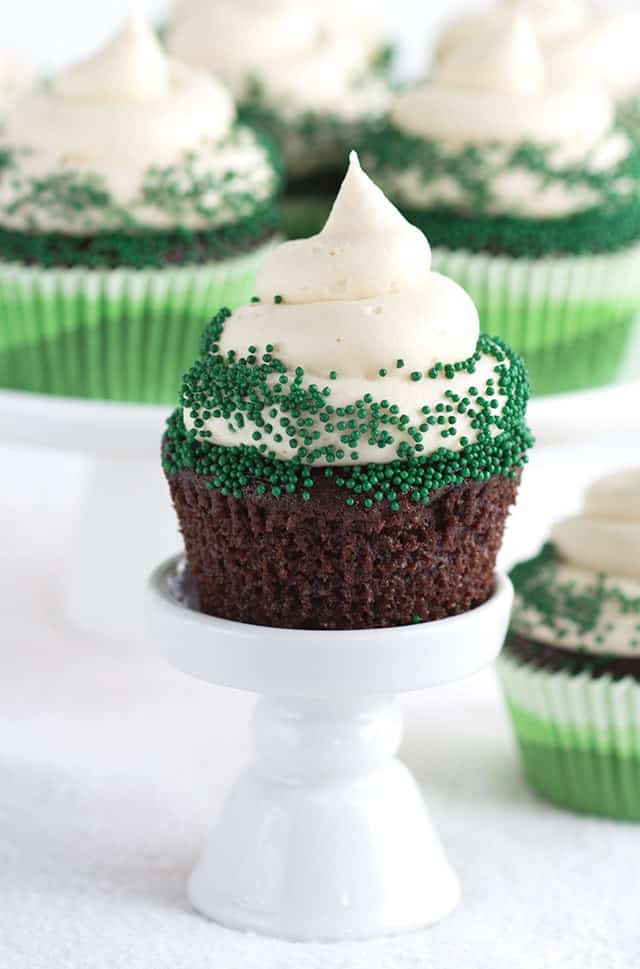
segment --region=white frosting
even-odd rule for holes
[[[584,76],[594,77],[604,85],[613,97],[617,99],[636,92],[640,87],[640,57],[638,51],[640,36],[640,11],[636,8],[623,8],[618,10],[606,10],[595,12],[579,30],[560,44],[555,44],[549,52],[549,66],[559,77]]]
[[[640,469],[612,475],[597,482],[589,489],[585,497],[584,511],[579,515],[561,522],[553,530],[551,539],[567,562],[576,566],[615,576],[626,576],[640,581]]]
[[[392,108],[391,117],[396,126],[410,133],[454,144],[494,141],[509,145],[529,140],[539,144],[578,145],[581,151],[594,145],[605,135],[613,120],[613,107],[604,90],[589,80],[558,81],[548,74],[530,18],[520,9],[503,21],[487,43],[474,43],[454,52],[437,68],[432,81],[406,91],[397,98]]]
[[[19,153],[20,173],[24,179],[68,172],[99,175],[104,181],[115,202],[133,213],[139,222],[157,227],[175,225],[175,214],[144,205],[138,196],[143,178],[149,168],[175,165],[193,152],[195,167],[204,175],[221,176],[227,171],[253,172],[251,187],[258,198],[269,191],[271,173],[254,138],[246,136],[222,148],[219,141],[228,138],[235,114],[229,93],[209,76],[166,58],[150,27],[139,16],[131,16],[113,40],[87,60],[71,67],[54,79],[49,89],[33,93],[7,114],[3,137],[4,144]],[[75,230],[48,212],[35,213],[40,230]],[[179,222],[195,228],[211,225],[211,220],[194,215]],[[11,200],[12,186],[7,179],[0,194],[0,213]],[[2,214],[2,223],[21,226],[24,215],[11,216]],[[206,199],[210,208],[216,207],[216,198]]]
[[[575,162],[583,170],[601,171],[616,166],[631,150],[626,136],[611,132],[615,112],[611,99],[599,83],[576,76],[560,79],[548,70],[529,15],[519,8],[501,17],[488,38],[480,37],[456,49],[437,66],[432,80],[399,94],[391,109],[391,121],[395,127],[411,135],[438,142],[446,150],[457,152],[470,143],[480,146],[495,171],[491,186],[493,200],[486,205],[489,212],[536,218],[565,216],[598,204],[599,196],[593,188],[546,178],[523,165],[516,168],[508,162],[514,146],[530,141],[547,149],[551,163],[562,167]],[[419,169],[411,166],[389,175],[384,187],[409,207],[426,208],[441,205],[469,205],[463,187],[453,178],[426,180]]]
[[[0,51],[0,111],[4,111],[14,98],[18,96],[34,84],[35,78],[33,70],[23,57],[11,51]]]
[[[472,43],[483,44],[491,41],[495,31],[499,30],[515,8],[525,10],[532,20],[536,35],[545,50],[573,33],[587,23],[590,13],[590,5],[582,0],[498,0],[489,10],[469,13],[457,18],[447,25],[438,38],[434,52],[435,61],[440,61],[458,49]]]
[[[586,493],[582,512],[557,524],[551,531],[551,540],[563,559],[554,569],[554,587],[573,586],[573,596],[591,598],[597,585],[603,582],[606,589],[620,591],[626,599],[640,600],[640,468],[609,475],[595,482]],[[534,609],[517,602],[515,627],[534,639],[570,650],[585,650],[622,656],[640,655],[640,612],[624,608],[614,594],[606,597],[596,625],[586,630],[580,629],[570,617],[556,615],[552,626],[548,625]]]
[[[371,51],[371,34],[359,29],[337,29],[320,4],[311,4],[304,0],[219,0],[215,3],[190,0],[179,7],[167,38],[168,48],[173,55],[199,68],[210,70],[224,81],[238,100],[246,98],[252,81],[258,82],[266,99],[285,117],[295,117],[307,110],[351,119],[384,108],[384,102],[378,86],[359,85],[354,83],[365,70]]]
[[[472,379],[466,371],[445,382],[427,379],[412,381],[411,371],[424,372],[438,362],[458,362],[474,354],[479,334],[479,319],[473,301],[455,282],[430,270],[430,247],[424,236],[403,217],[361,170],[356,155],[352,152],[348,172],[324,230],[309,239],[286,243],[267,254],[257,279],[258,302],[235,311],[226,324],[219,345],[222,355],[234,350],[240,357],[253,345],[259,357],[268,343],[290,373],[302,366],[305,385],[331,386],[331,404],[339,408],[371,394],[374,400],[389,399],[417,426],[423,421],[421,407],[442,401],[444,389],[465,393],[471,380],[481,385],[494,374],[495,359],[481,358]],[[211,432],[210,441],[224,445],[252,444],[253,426],[231,429],[226,420],[212,417],[204,421],[204,430]],[[347,454],[340,464],[395,461],[399,443],[410,438],[398,430],[393,444],[381,449],[361,438],[356,461]],[[448,439],[447,448],[460,448],[460,437],[478,438],[467,414],[458,416],[458,438]],[[286,440],[281,443],[265,437],[270,452],[285,461],[293,456]],[[317,419],[318,447],[336,443]],[[425,436],[425,454],[444,444],[438,433]],[[195,425],[188,409],[184,413],[187,428]],[[397,358],[406,361],[403,369],[395,368]],[[378,375],[381,368],[389,369],[386,378]],[[327,380],[332,370],[338,374],[336,380]]]

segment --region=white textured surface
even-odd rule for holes
[[[461,685],[416,696],[410,703],[404,758],[425,783],[430,806],[449,855],[466,888],[462,903],[451,919],[425,933],[375,943],[301,946],[242,936],[208,923],[189,911],[183,888],[221,794],[248,754],[248,697],[193,682],[163,667],[138,641],[117,649],[86,640],[68,628],[54,605],[55,581],[62,571],[73,506],[84,471],[79,460],[0,450],[4,489],[0,509],[0,590],[2,617],[0,696],[0,966],[5,969],[551,969],[637,969],[640,941],[638,918],[640,828],[574,817],[538,802],[525,788],[492,676],[483,674]],[[508,556],[529,553],[549,517],[574,511],[587,478],[630,462],[640,443],[629,435],[591,450],[540,452],[532,465],[508,544]],[[135,529],[135,521],[123,524],[123,555]],[[105,589],[105,609],[117,609]]]

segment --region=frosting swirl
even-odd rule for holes
[[[432,81],[401,94],[396,100],[391,113],[394,124],[408,132],[449,142],[489,142],[514,143],[530,140],[536,143],[579,143],[582,148],[596,144],[612,125],[613,108],[605,92],[588,80],[558,82],[546,72],[544,59],[530,17],[518,8],[514,13],[503,19],[488,42],[473,42],[453,52],[436,70]]]
[[[615,99],[622,98],[635,92],[640,86],[640,60],[638,56],[638,37],[640,33],[640,12],[636,9],[625,8],[618,10],[598,11],[593,13],[587,22],[561,43],[554,44],[547,53],[550,67],[559,77],[590,76],[601,82]]]
[[[534,218],[561,217],[599,205],[604,194],[628,196],[634,189],[627,177],[617,171],[632,150],[628,137],[613,132],[614,106],[605,89],[586,75],[560,78],[548,68],[529,15],[520,8],[500,18],[487,39],[483,35],[459,47],[437,65],[432,79],[398,95],[390,112],[391,133],[432,143],[444,160],[436,176],[434,164],[425,167],[418,162],[390,169],[382,185],[391,195],[410,208],[457,207],[477,214],[480,203],[484,212]],[[465,180],[447,172],[459,170],[453,159],[448,167],[446,157],[460,156],[470,144],[478,149],[475,171]],[[532,146],[544,154],[544,167],[530,163],[528,152],[517,153],[522,146]],[[487,182],[487,193],[481,204],[468,187],[481,177]],[[596,187],[595,173],[605,188]]]
[[[351,118],[383,107],[379,90],[354,83],[365,71],[372,47],[371,31],[338,29],[321,5],[310,5],[304,0],[222,0],[215,4],[189,0],[177,8],[167,39],[168,48],[173,55],[199,68],[209,70],[222,79],[239,103],[252,98],[256,84],[264,98],[286,118],[310,111]],[[347,3],[346,17],[354,24],[357,16]]]
[[[565,649],[620,656],[640,655],[640,468],[609,475],[594,483],[586,493],[582,513],[557,523],[550,533],[553,553],[518,568],[530,573],[523,582],[516,581],[517,596],[513,623],[515,630],[535,640]]]
[[[284,384],[293,380],[330,397],[332,410],[357,413],[355,402],[384,400],[385,410],[393,403],[393,432],[382,440],[373,433],[360,438],[356,451],[347,447],[334,463],[342,465],[396,461],[408,444],[426,455],[443,446],[442,436],[447,434],[449,448],[455,451],[478,439],[482,433],[476,412],[465,404],[455,408],[449,397],[462,399],[473,381],[496,401],[483,401],[497,420],[490,434],[497,434],[508,397],[492,390],[496,372],[496,357],[475,353],[479,335],[479,318],[471,298],[455,282],[430,270],[430,246],[422,234],[407,222],[361,169],[356,155],[352,152],[348,171],[324,230],[309,239],[286,243],[267,254],[256,281],[259,301],[233,312],[214,348],[225,360],[242,362],[246,353],[256,360],[265,352],[282,363]],[[251,444],[264,435],[249,421],[232,422],[223,415],[184,406],[185,427],[198,430],[211,443],[229,446]],[[340,446],[351,439],[338,420],[335,427],[311,414],[304,432],[313,436],[316,446]],[[280,460],[291,460],[290,442],[282,437],[275,421],[269,432],[268,451]],[[418,432],[432,412],[433,435]],[[447,361],[446,380],[436,379]],[[469,370],[456,363],[473,359]]]
[[[210,77],[168,59],[148,25],[138,16],[131,16],[116,36],[103,49],[54,78],[49,89],[33,93],[7,114],[1,146],[11,151],[13,163],[8,176],[0,181],[0,223],[11,228],[84,233],[104,228],[140,226],[163,228],[179,225],[196,229],[235,219],[234,214],[225,210],[222,193],[226,173],[243,172],[242,193],[253,192],[258,200],[273,193],[273,175],[264,151],[250,131],[232,135],[235,113],[229,93]],[[91,187],[86,205],[74,208],[46,203],[42,190],[33,196],[33,204],[25,204],[36,185],[52,180],[56,188],[74,179],[83,188]],[[150,172],[158,182],[160,173],[184,183],[182,192],[150,192],[144,182]],[[196,204],[189,202],[189,189],[200,188]]]
[[[561,41],[586,24],[590,13],[590,7],[582,0],[498,0],[490,10],[462,15],[447,25],[437,40],[434,52],[435,61],[440,61],[448,57],[452,52],[470,43],[484,43],[491,40],[492,35],[500,28],[517,7],[523,10],[530,16],[538,39],[544,49]]]
[[[551,538],[566,562],[575,567],[618,576],[624,576],[640,581],[640,470],[632,470],[607,477],[594,483],[585,495],[583,513],[558,523],[552,531]]]

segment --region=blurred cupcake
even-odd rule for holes
[[[360,169],[355,155],[323,232],[309,239],[286,243],[268,254],[258,274],[256,300],[235,312],[218,313],[203,336],[201,357],[183,379],[180,408],[170,419],[163,446],[163,464],[185,541],[188,562],[204,612],[229,619],[278,627],[344,629],[402,625],[455,615],[485,602],[493,590],[495,561],[531,438],[524,420],[529,388],[523,363],[503,342],[480,335],[477,312],[469,296],[454,282],[430,270],[430,248],[423,234],[407,222]]]
[[[284,209],[287,231],[292,235],[308,235],[319,230],[325,220],[338,187],[348,150],[361,140],[363,127],[381,116],[389,103],[388,84],[379,71],[383,35],[373,16],[359,0],[349,0],[339,6],[333,1],[326,5],[297,0],[182,0],[166,33],[169,52],[188,63],[212,71],[227,84],[239,104],[240,114],[275,140],[283,154],[287,172],[287,190]]]
[[[640,58],[638,54],[638,41],[640,37],[640,10],[636,7],[623,6],[617,9],[604,9],[594,10],[584,24],[561,43],[553,44],[548,53],[548,64],[560,76],[569,77],[577,75],[594,77],[604,85],[617,105],[620,122],[633,136],[636,140],[640,142]]]
[[[516,10],[523,10],[530,17],[539,42],[543,50],[551,49],[565,39],[573,35],[590,21],[592,10],[591,5],[583,0],[496,0],[489,9],[463,14],[447,24],[436,39],[432,54],[433,60],[437,63],[448,59],[453,54],[470,43],[491,43],[496,33],[503,29],[505,23]]]
[[[528,779],[536,790],[555,802],[575,810],[630,820],[640,820],[640,469],[612,475],[595,483],[587,492],[582,513],[555,526],[549,542],[537,557],[516,567],[512,574],[516,595],[510,635],[500,663],[501,678]]]
[[[615,129],[612,99],[596,81],[556,79],[548,72],[529,17],[517,11],[492,36],[492,40],[460,49],[438,67],[433,79],[397,96],[387,123],[371,133],[364,154],[380,185],[412,222],[428,231],[434,249],[434,267],[459,281],[477,302],[484,331],[503,337],[525,356],[534,392],[539,394],[595,386],[613,380],[623,358],[640,298],[640,156],[626,135]]]
[[[7,113],[0,140],[0,380],[1,386],[68,395],[138,401],[164,401],[175,396],[175,383],[196,352],[203,317],[222,305],[239,305],[253,292],[256,267],[277,225],[274,201],[281,180],[270,150],[250,128],[236,124],[229,94],[209,76],[167,59],[145,22],[134,16],[101,52],[55,77],[46,89],[27,95]]]
[[[32,68],[22,56],[12,51],[0,51],[0,122],[3,115],[15,98],[21,95],[35,83],[36,75]]]

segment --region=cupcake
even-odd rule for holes
[[[367,177],[352,152],[350,167],[323,231],[312,238],[283,244],[269,252],[257,276],[257,297],[245,308],[217,313],[203,336],[200,358],[183,379],[179,409],[170,418],[163,445],[163,464],[186,545],[187,559],[203,611],[227,619],[275,627],[343,629],[404,625],[458,614],[485,602],[493,590],[495,559],[532,438],[524,420],[529,386],[522,361],[500,340],[480,335],[478,314],[469,296],[453,281],[430,270],[430,247],[422,232],[410,225]]]
[[[453,54],[470,43],[490,43],[495,33],[501,29],[516,9],[525,10],[531,19],[537,36],[544,51],[554,49],[565,39],[573,36],[591,21],[592,6],[584,0],[496,0],[489,9],[463,14],[447,24],[436,40],[432,54],[433,60],[439,62],[447,59]]]
[[[550,800],[577,811],[640,821],[640,469],[614,474],[595,483],[587,492],[582,513],[557,525],[539,555],[515,568],[512,575],[516,594],[510,634],[500,665],[500,674],[527,777],[534,788]]]
[[[561,43],[551,46],[548,55],[549,66],[561,76],[570,76],[577,73],[597,78],[606,88],[616,103],[620,123],[636,140],[640,140],[640,59],[638,55],[638,39],[640,35],[640,9],[624,6],[617,9],[606,9],[594,10],[584,24]]]
[[[16,97],[20,96],[35,83],[35,75],[33,70],[22,56],[11,51],[0,51],[0,121],[6,110]]]
[[[502,337],[526,358],[534,393],[560,392],[604,384],[613,380],[622,362],[640,299],[640,154],[626,135],[614,127],[614,102],[598,82],[580,77],[557,79],[547,68],[529,16],[519,11],[504,19],[488,41],[466,45],[438,66],[432,80],[401,93],[395,100],[387,122],[371,133],[364,153],[368,164],[383,189],[413,223],[427,230],[434,249],[434,267],[458,280],[475,299],[485,331]]]
[[[241,116],[275,140],[284,157],[288,179],[284,203],[285,227],[291,236],[316,233],[325,221],[338,188],[347,150],[360,141],[364,127],[381,116],[389,103],[388,85],[379,68],[382,59],[382,30],[360,0],[348,0],[337,9],[337,3],[318,4],[303,0],[182,0],[166,33],[169,52],[194,66],[211,70],[227,84],[237,101]]]
[[[229,93],[207,75],[167,59],[150,29],[134,16],[102,51],[56,76],[46,88],[23,97],[7,112],[0,140],[0,386],[83,397],[159,402],[175,399],[175,384],[197,351],[203,314],[244,302],[253,291],[256,268],[276,228],[275,198],[281,178],[271,150],[251,128],[236,123]]]

